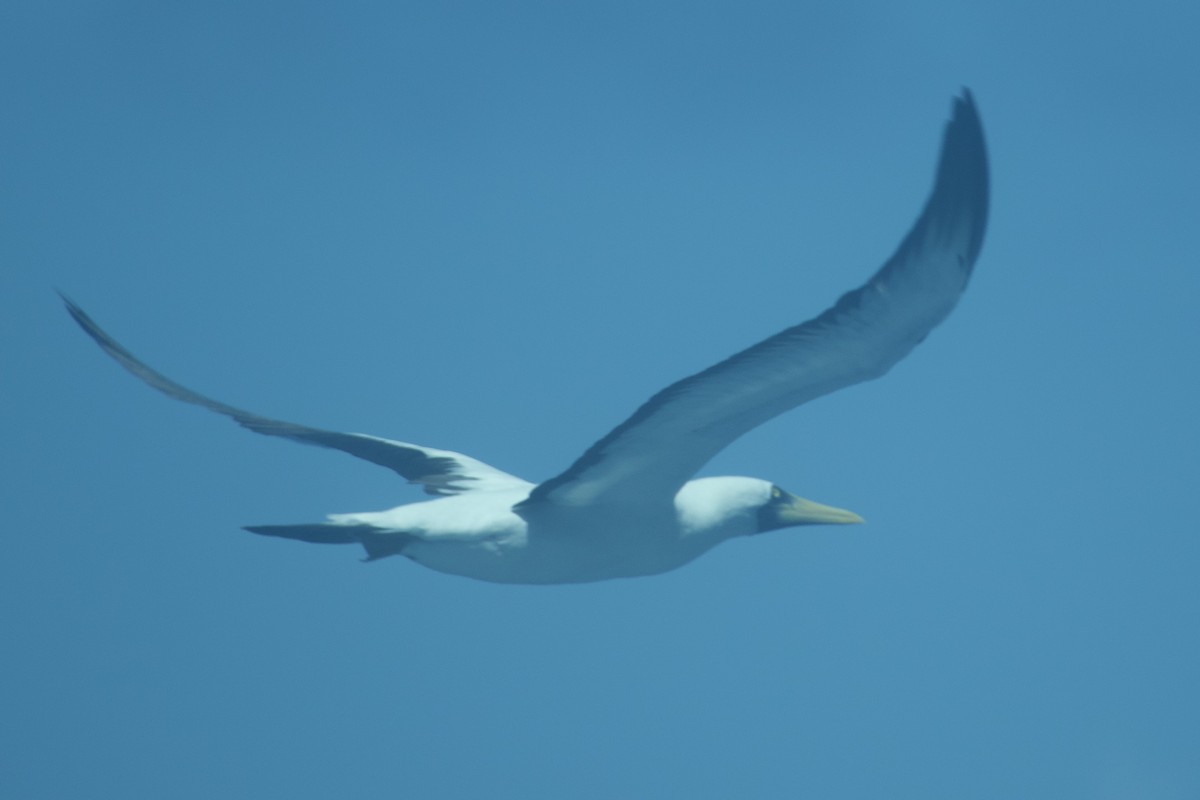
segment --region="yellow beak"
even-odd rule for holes
[[[864,519],[852,511],[825,505],[792,495],[788,503],[780,505],[777,514],[780,521],[792,525],[827,524],[852,524],[863,523]]]

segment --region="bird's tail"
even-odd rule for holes
[[[382,530],[367,524],[348,525],[343,523],[308,523],[310,524],[246,526],[244,530],[260,535],[284,538],[320,544],[361,544],[367,552],[367,562],[402,552],[410,537],[400,532]]]

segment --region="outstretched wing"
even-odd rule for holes
[[[421,484],[427,493],[440,495],[453,494],[469,490],[531,488],[532,484],[474,459],[457,453],[363,434],[334,432],[259,416],[208,398],[181,386],[143,363],[105,332],[80,308],[69,299],[62,296],[70,314],[89,336],[109,355],[126,369],[152,387],[178,400],[200,406],[229,417],[244,427],[261,434],[284,437],[298,442],[339,450],[392,470],[412,483]]]
[[[984,237],[988,206],[988,170],[981,124],[969,91],[955,99],[952,117],[946,126],[934,188],[920,217],[894,254],[865,285],[844,295],[834,306],[816,318],[786,330],[702,372],[678,382],[655,395],[622,424],[600,440],[563,473],[538,486],[520,508],[546,503],[565,505],[654,502],[673,495],[711,457],[747,431],[793,407],[846,386],[881,376],[903,357],[952,311],[966,285]]]

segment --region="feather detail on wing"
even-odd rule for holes
[[[428,494],[445,495],[471,490],[531,488],[532,484],[462,454],[363,434],[334,432],[259,416],[208,398],[178,384],[144,364],[104,331],[80,308],[64,296],[63,300],[73,318],[102,349],[127,370],[152,387],[175,399],[202,407],[231,418],[243,427],[258,433],[290,439],[301,443],[336,449],[394,471],[411,483],[420,484]]]
[[[816,318],[786,330],[658,393],[559,475],[538,486],[518,510],[529,510],[542,503],[572,506],[609,503],[660,503],[669,498],[720,450],[751,429],[800,404],[849,385],[879,377],[912,350],[953,309],[967,283],[982,244],[988,211],[988,169],[981,125],[969,91],[955,100],[952,117],[946,126],[934,187],[921,215],[892,257],[865,285],[844,295],[835,305]]]

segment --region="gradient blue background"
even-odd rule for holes
[[[0,415],[4,558],[0,561],[0,793],[6,797],[237,798],[1194,798],[1200,796],[1200,528],[1196,521],[1199,392],[1200,12],[1196,3],[601,3],[9,2],[1,6]],[[306,521],[420,498],[389,473],[340,455],[255,436],[147,390],[105,358],[67,318],[51,288],[63,288],[132,350],[184,384],[269,416],[460,450],[536,481],[553,475],[658,388],[821,310],[875,269],[900,240],[926,196],[950,96],[965,84],[977,94],[993,160],[993,217],[974,282],[955,315],[890,376],[791,412],[724,451],[705,472],[755,475],[866,516],[867,527],[796,530],[727,544],[689,567],[660,577],[575,587],[499,587],[441,575],[397,559],[363,566],[356,551],[254,538],[238,525]]]

